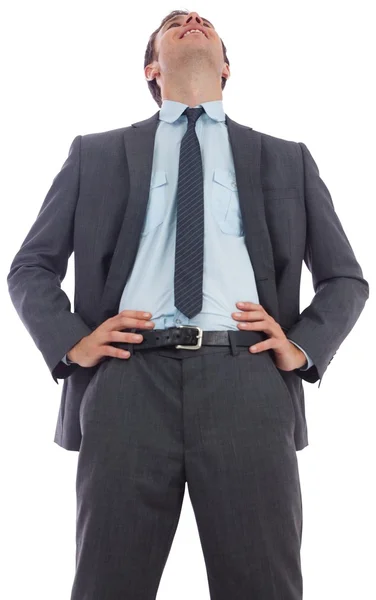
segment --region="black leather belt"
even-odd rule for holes
[[[259,331],[244,331],[236,330],[206,331],[197,326],[191,325],[180,325],[182,326],[172,327],[165,329],[159,329],[150,331],[135,328],[122,330],[124,332],[140,333],[144,337],[141,343],[125,342],[118,342],[111,344],[117,347],[128,349],[132,345],[134,350],[139,350],[160,347],[174,347],[178,349],[196,350],[204,345],[215,346],[219,345],[224,346],[231,346],[233,350],[236,350],[236,346],[249,346],[253,344],[267,339],[265,332]]]

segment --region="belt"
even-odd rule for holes
[[[111,344],[121,348],[127,348],[131,345],[134,350],[140,350],[161,347],[174,347],[178,349],[196,350],[205,345],[212,346],[231,346],[234,352],[237,346],[248,346],[268,338],[264,331],[250,331],[228,330],[217,331],[203,330],[199,327],[194,325],[181,325],[179,326],[149,331],[135,328],[122,330],[124,332],[140,333],[144,336],[141,343],[124,342],[126,343],[118,342]]]

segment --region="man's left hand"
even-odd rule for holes
[[[244,306],[240,306],[240,302],[236,303],[240,316],[236,316],[236,312],[232,313],[232,317],[239,322],[237,326],[239,330],[246,330],[263,331],[270,336],[267,340],[260,342],[249,348],[250,353],[256,353],[270,349],[274,350],[275,356],[275,363],[278,368],[285,371],[290,371],[301,367],[306,364],[306,359],[305,355],[299,348],[289,341],[280,326],[264,309],[261,305],[249,302],[243,302]]]

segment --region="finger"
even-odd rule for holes
[[[118,330],[127,329],[137,328],[138,329],[145,329],[150,330],[154,328],[155,324],[153,321],[145,320],[129,319],[125,318],[125,320],[118,325],[117,328]]]
[[[130,317],[122,316],[119,315],[116,319],[113,320],[108,324],[107,331],[127,329],[137,328],[140,329],[146,329],[150,330],[155,326],[154,322],[144,318],[139,319]]]
[[[260,311],[255,311],[247,312],[249,311],[244,311],[239,313],[235,312],[231,314],[236,320],[251,321],[255,321],[263,319],[265,319],[265,314]]]
[[[130,356],[130,352],[113,346],[103,345],[105,346],[101,346],[101,351],[103,354],[103,356],[108,356],[118,358],[129,358]]]
[[[242,309],[245,310],[260,310],[264,311],[264,309],[262,305],[256,303],[248,302],[237,302],[236,305],[237,306]]]
[[[237,324],[237,327],[242,330],[248,330],[263,331],[269,335],[273,335],[273,333],[270,328],[270,324],[266,321],[265,320],[261,320],[259,321],[249,321],[241,322]]]
[[[120,312],[119,315],[131,317],[140,318],[149,318],[152,316],[150,312],[146,311],[141,311],[127,310],[127,309]]]
[[[122,332],[115,330],[108,332],[106,337],[105,342],[122,342],[137,343],[141,343],[144,338],[142,334],[131,332]]]
[[[253,345],[248,348],[251,353],[255,353],[271,349],[275,347],[274,340],[274,338],[268,338],[268,339]]]
[[[151,314],[151,313],[146,311],[142,311],[130,310],[127,309],[122,311],[110,319],[116,321],[120,320],[121,321],[125,318],[129,318],[133,319],[140,320],[150,319],[152,315]]]

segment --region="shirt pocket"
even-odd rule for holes
[[[212,190],[210,202],[212,215],[222,232],[229,235],[240,236],[244,235],[242,216],[240,210],[238,192],[235,173],[227,169],[220,168],[216,168],[213,173]]]
[[[166,213],[167,197],[167,178],[165,170],[156,170],[153,174],[150,186],[149,198],[148,201],[143,228],[141,232],[141,236],[145,236],[155,229],[164,221]]]

